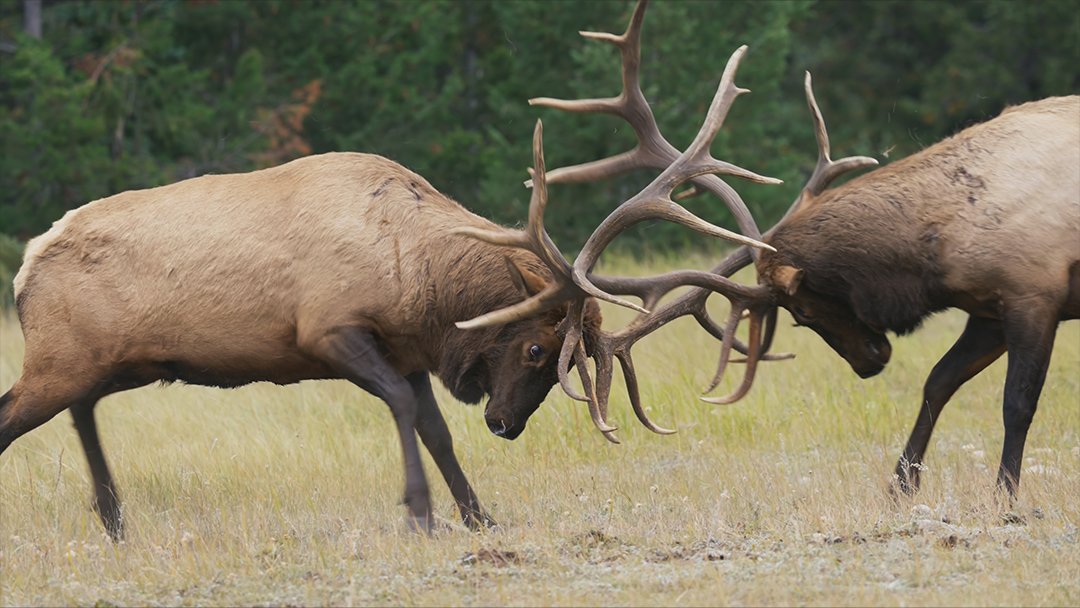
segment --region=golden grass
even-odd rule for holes
[[[809,330],[781,326],[776,349],[798,352],[795,361],[766,364],[748,398],[732,406],[713,406],[696,400],[712,372],[718,348],[691,320],[672,324],[635,349],[645,399],[656,422],[680,429],[674,437],[655,436],[638,425],[618,386],[611,407],[624,445],[610,446],[592,427],[585,407],[554,391],[521,438],[511,444],[488,433],[480,409],[462,406],[437,389],[461,460],[485,506],[503,526],[478,534],[461,529],[449,494],[430,459],[425,462],[438,514],[447,524],[432,539],[409,533],[404,523],[400,451],[386,405],[343,382],[313,382],[287,387],[257,385],[229,391],[181,386],[146,388],[107,398],[98,411],[103,441],[125,503],[129,540],[117,546],[107,542],[90,504],[89,472],[67,413],[20,439],[0,459],[0,602],[4,605],[321,605],[715,605],[719,604],[900,605],[1077,605],[1080,601],[1080,325],[1063,323],[1039,412],[1029,437],[1020,501],[1008,508],[993,489],[1002,436],[1000,403],[1004,371],[1001,361],[965,386],[947,407],[932,441],[921,495],[896,505],[884,489],[913,421],[924,376],[961,330],[964,315],[950,312],[933,318],[915,336],[894,340],[894,360],[882,375],[863,382]],[[0,319],[0,390],[14,383],[21,361],[21,333],[11,315]],[[625,261],[617,263],[639,273],[651,269]]]

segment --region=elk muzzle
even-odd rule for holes
[[[864,339],[857,355],[853,356],[845,356],[852,368],[859,377],[865,379],[876,375],[882,371],[890,359],[891,355],[891,344],[884,335],[875,335]]]
[[[489,415],[484,418],[490,431],[497,436],[509,440],[515,440],[524,430],[527,422],[523,420],[520,424],[516,424],[514,420],[509,420],[499,416],[491,416]]]

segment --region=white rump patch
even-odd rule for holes
[[[62,218],[56,221],[48,231],[30,240],[27,244],[23,258],[23,264],[13,280],[14,297],[17,300],[31,274],[34,261],[56,241],[79,212],[89,205],[67,211]]]

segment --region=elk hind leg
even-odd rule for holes
[[[428,450],[443,476],[459,509],[463,522],[472,529],[478,529],[482,526],[493,527],[496,523],[481,507],[478,498],[462,470],[454,452],[452,438],[431,388],[429,375],[425,372],[418,372],[407,377],[417,399],[418,408],[415,428],[425,446]]]
[[[916,422],[895,470],[896,484],[903,493],[911,495],[918,491],[925,452],[935,425],[945,405],[959,387],[999,358],[1005,349],[1005,340],[1001,321],[971,316],[957,341],[933,368],[924,386],[923,399]]]
[[[123,526],[122,511],[118,493],[106,461],[97,430],[94,409],[98,400],[96,396],[78,402],[70,408],[74,423],[84,450],[94,485],[94,507],[111,539],[117,542],[123,538]]]
[[[95,388],[103,383],[95,375],[69,367],[71,373],[58,378],[56,374],[44,374],[26,371],[11,389],[0,398],[0,454],[19,437],[43,424],[65,409],[70,408],[93,477],[95,489],[95,508],[111,538],[118,540],[122,533],[120,507],[115,487],[104,459],[93,416],[93,408],[101,392]]]
[[[24,367],[24,373],[16,382],[0,399],[0,455],[4,452],[15,440],[48,421],[59,413],[85,398],[92,392],[97,379],[92,379],[87,375],[75,373],[67,375],[27,373]]]

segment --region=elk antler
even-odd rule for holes
[[[878,160],[863,156],[847,157],[834,162],[830,157],[830,141],[823,117],[813,92],[811,73],[806,71],[804,81],[804,87],[808,105],[811,111],[815,129],[815,135],[819,152],[817,164],[813,173],[802,190],[814,196],[820,195],[829,184],[842,174],[851,171],[878,165]],[[803,197],[801,195],[789,212],[800,206]]]
[[[711,225],[703,222],[672,200],[671,196],[674,190],[686,181],[708,174],[723,173],[766,184],[783,183],[775,178],[767,178],[712,157],[709,149],[736,97],[748,91],[735,86],[734,79],[739,63],[748,48],[744,45],[735,51],[729,59],[705,121],[691,145],[668,166],[656,179],[637,195],[622,204],[602,222],[586,242],[573,267],[574,281],[592,296],[644,312],[648,312],[609,294],[593,285],[587,275],[592,269],[604,248],[620,233],[630,226],[643,220],[659,218],[678,222],[708,234],[725,237],[725,229],[711,230]],[[734,192],[732,199],[745,207],[740,197]],[[760,244],[761,248],[775,251],[771,246]],[[759,242],[754,239],[748,239],[751,245]],[[716,278],[710,273],[704,273],[711,278]]]
[[[570,300],[569,311],[561,326],[565,338],[558,364],[558,374],[563,390],[572,398],[588,402],[593,420],[608,439],[618,442],[606,420],[615,357],[619,359],[636,416],[647,428],[659,433],[672,432],[650,422],[642,407],[630,349],[636,341],[677,317],[691,313],[705,329],[722,340],[720,376],[733,348],[747,355],[749,380],[768,345],[760,339],[761,303],[768,295],[767,288],[743,286],[726,278],[741,265],[720,273],[684,270],[646,278],[614,278],[595,276],[590,273],[603,249],[624,229],[646,219],[664,219],[753,247],[772,249],[756,239],[760,233],[740,196],[713,173],[722,173],[761,183],[780,183],[712,157],[708,151],[736,97],[747,91],[734,85],[735,73],[747,47],[738,48],[730,58],[704,122],[690,147],[682,154],[664,139],[639,85],[640,33],[647,1],[640,1],[624,35],[582,32],[588,38],[607,40],[620,48],[623,66],[623,91],[618,98],[569,101],[540,98],[529,102],[572,111],[613,113],[628,121],[638,136],[639,145],[630,152],[602,160],[552,171],[548,176],[543,172],[539,135],[534,140],[535,165],[529,225],[524,231],[500,233],[466,230],[461,232],[495,243],[523,247],[537,254],[551,269],[556,281],[542,292],[517,305],[465,322],[462,327],[496,324],[528,316],[561,300]],[[547,180],[558,182],[594,180],[646,166],[662,169],[661,174],[639,194],[619,206],[592,234],[573,267],[559,254],[542,226]],[[596,366],[596,384],[589,376],[583,343],[584,301],[589,295],[632,308],[643,314],[617,333],[601,332],[591,350]],[[707,223],[673,201],[673,191],[688,180],[716,194],[726,202],[747,237]],[[705,306],[709,293],[720,292],[733,301],[726,332],[708,316]],[[754,344],[748,347],[734,340],[733,329],[744,311],[751,310]],[[654,313],[649,313],[672,288],[689,285],[701,288],[696,295],[681,298]],[[569,382],[570,363],[576,365],[586,395],[580,395]],[[614,295],[633,295],[641,299],[641,307]],[[764,335],[773,335],[771,320]]]
[[[642,407],[630,348],[641,338],[674,319],[688,314],[722,343],[719,367],[708,390],[715,388],[731,360],[732,349],[746,355],[747,371],[741,384],[730,397],[705,399],[724,404],[743,397],[751,386],[759,361],[791,358],[788,354],[768,355],[775,328],[776,310],[767,287],[742,285],[727,278],[754,260],[757,248],[773,249],[756,238],[761,235],[740,196],[714,173],[722,173],[761,183],[780,183],[712,157],[708,150],[737,96],[748,91],[734,85],[735,73],[747,47],[737,49],[729,60],[704,123],[689,148],[681,154],[661,136],[639,84],[640,30],[647,1],[641,0],[624,35],[583,32],[586,37],[609,41],[620,48],[623,64],[623,92],[618,98],[569,101],[539,98],[530,103],[579,112],[608,112],[622,117],[632,126],[640,141],[633,151],[597,161],[544,173],[540,123],[534,137],[534,165],[529,225],[524,231],[490,232],[466,229],[459,232],[494,243],[525,248],[537,254],[552,270],[555,283],[526,301],[460,324],[463,328],[492,325],[530,316],[559,302],[570,301],[568,312],[559,328],[565,337],[557,368],[562,389],[572,398],[588,402],[593,422],[610,441],[618,442],[606,420],[615,357],[619,359],[635,414],[646,427],[658,433],[674,432],[651,423]],[[645,278],[602,277],[591,272],[603,249],[624,229],[646,219],[667,219],[705,233],[745,243],[710,272],[683,270]],[[663,169],[660,175],[640,193],[623,203],[596,229],[573,265],[566,262],[543,228],[543,210],[547,200],[547,181],[566,182],[600,179],[645,166]],[[584,306],[589,295],[637,310],[641,314],[628,325],[615,333],[601,331],[591,348],[596,367],[596,382],[589,376],[584,345]],[[747,237],[709,224],[674,202],[673,192],[683,184],[691,182],[723,198]],[[710,318],[704,305],[713,292],[724,294],[733,305],[723,328]],[[745,313],[750,320],[749,346],[734,339],[734,332]],[[663,296],[680,285],[696,288],[658,309]],[[585,395],[580,394],[568,381],[570,364],[576,365]],[[616,296],[631,295],[641,299],[641,307]]]
[[[622,91],[617,97],[598,99],[566,100],[543,97],[530,99],[530,105],[538,105],[572,112],[612,114],[625,120],[635,132],[638,143],[632,150],[607,158],[553,170],[548,174],[549,183],[570,183],[600,180],[647,167],[665,170],[681,153],[665,139],[659,130],[653,112],[640,87],[640,37],[647,0],[639,0],[626,31],[622,35],[585,31],[579,32],[583,37],[609,42],[619,48],[622,65]],[[760,232],[744,202],[730,186],[714,175],[699,175],[692,178],[694,183],[712,192],[725,201],[743,235],[725,231],[724,237],[759,248]],[[734,95],[747,91],[738,88]],[[720,115],[717,122],[722,124],[724,116]]]
[[[619,116],[629,124],[637,136],[638,144],[631,151],[608,158],[554,170],[549,173],[550,183],[578,182],[602,179],[643,167],[666,169],[679,155],[679,151],[667,141],[659,131],[653,112],[641,89],[640,82],[640,38],[647,1],[643,0],[636,7],[626,31],[621,36],[608,33],[580,32],[585,37],[610,42],[619,49],[622,63],[622,90],[618,97],[570,101],[544,97],[532,99],[529,103],[574,112],[599,112]],[[696,185],[685,192],[673,196],[676,201],[709,190],[726,202],[742,233],[758,239],[760,232],[741,197],[724,181],[713,175],[701,175],[691,179]],[[702,310],[693,315],[705,329],[718,338],[723,334],[721,328],[710,319],[703,308],[710,291],[688,295]],[[750,256],[743,258],[723,276],[728,276],[757,258],[757,250],[750,250]],[[744,50],[740,48],[729,62],[725,75],[733,75]],[[612,292],[615,287],[605,283],[603,279],[595,278],[592,283],[603,291]],[[746,355],[746,347],[736,340],[734,344],[736,350]],[[733,96],[746,91],[732,87]],[[646,302],[643,307],[650,308],[650,304]]]
[[[520,303],[456,324],[464,329],[501,324],[528,317],[562,302],[569,301],[569,310],[560,327],[564,340],[558,363],[558,375],[562,388],[571,398],[588,402],[593,423],[610,441],[619,442],[613,433],[617,429],[605,422],[613,368],[613,357],[618,357],[623,368],[635,414],[646,427],[658,433],[674,432],[651,423],[641,406],[633,364],[628,348],[638,339],[679,316],[693,312],[699,319],[706,318],[703,298],[697,311],[687,309],[669,317],[649,315],[651,322],[631,325],[616,334],[601,331],[593,352],[597,377],[595,385],[589,375],[584,344],[584,308],[588,295],[572,278],[572,268],[554,244],[543,225],[544,212],[548,199],[542,139],[542,122],[538,121],[534,133],[534,167],[531,172],[534,184],[528,223],[525,229],[492,231],[466,227],[457,228],[453,232],[495,244],[522,248],[534,253],[551,269],[554,279],[550,285],[537,294]],[[674,288],[685,285],[701,286],[724,294],[739,303],[759,300],[768,294],[764,287],[747,287],[716,274],[689,270],[673,272],[650,278],[596,278],[599,282],[617,293],[637,295],[650,307]],[[576,366],[585,394],[577,392],[568,379],[571,362]],[[712,170],[721,163],[715,161],[704,169],[692,167],[686,170]],[[685,154],[679,167],[684,167],[694,156]],[[733,341],[728,337],[725,348],[730,351]],[[742,312],[740,307],[732,316],[736,317]],[[646,188],[645,195],[656,189]],[[662,183],[663,174],[657,181]]]
[[[640,34],[647,1],[639,1],[625,34],[582,32],[585,37],[610,42],[619,48],[622,62],[622,92],[616,98],[567,101],[549,98],[535,98],[529,103],[574,112],[602,112],[622,117],[634,130],[639,143],[631,151],[596,161],[553,170],[548,177],[552,183],[590,181],[609,177],[643,167],[654,167],[664,171],[643,192],[621,205],[591,236],[573,266],[574,281],[590,295],[644,312],[655,307],[662,296],[679,284],[698,287],[660,309],[640,316],[616,334],[602,332],[592,350],[597,363],[596,389],[601,411],[606,411],[614,357],[620,359],[634,411],[646,427],[658,432],[666,431],[648,421],[641,407],[630,349],[637,340],[674,319],[689,313],[712,335],[722,341],[720,363],[709,390],[716,387],[729,361],[732,348],[746,355],[747,370],[741,387],[723,402],[733,401],[744,395],[753,381],[758,360],[788,359],[793,355],[767,355],[775,327],[775,311],[760,303],[768,295],[762,290],[737,286],[726,278],[755,259],[757,253],[744,246],[710,272],[682,271],[645,279],[595,277],[590,273],[601,252],[619,232],[638,221],[688,212],[673,202],[698,193],[698,185],[724,199],[743,233],[757,239],[760,233],[743,200],[728,184],[710,172],[720,172],[762,183],[780,183],[713,159],[707,152],[736,96],[748,91],[734,86],[735,73],[747,47],[739,47],[729,60],[705,122],[691,146],[682,154],[663,137],[640,86]],[[708,297],[716,290],[732,299],[732,310],[724,330],[709,317],[705,307]],[[751,345],[747,347],[734,338],[734,329],[744,311],[751,311]],[[611,295],[616,293],[640,296],[642,308]],[[686,180],[695,182],[691,189],[672,198],[673,191]],[[565,370],[570,361],[564,356],[560,361],[560,371]],[[765,339],[760,340],[763,322]]]
[[[810,72],[805,72],[804,87],[808,105],[813,119],[818,150],[818,160],[814,170],[800,194],[777,224],[768,230],[762,238],[767,241],[784,222],[805,203],[822,192],[833,181],[844,173],[879,164],[875,159],[863,156],[847,157],[834,162],[830,157],[830,143],[823,117],[812,89],[812,78]],[[753,379],[757,361],[753,353],[747,353],[744,361],[748,367],[742,384],[731,396],[720,398],[702,398],[706,402],[723,404],[735,402],[748,392]],[[777,308],[773,303],[760,313],[765,317],[765,337],[758,355],[758,359],[789,358],[795,356],[790,354],[771,356],[766,354],[774,336]],[[737,270],[749,264],[751,258],[749,249],[742,247],[731,254],[712,272],[718,272],[720,268],[726,265]],[[729,361],[724,357],[731,351],[724,349],[718,371],[706,393],[717,386]],[[755,348],[755,337],[760,330],[754,323],[755,316],[751,315],[750,334],[749,338],[751,349]],[[726,329],[720,331],[723,337],[729,336],[735,328],[731,323],[732,316]]]

